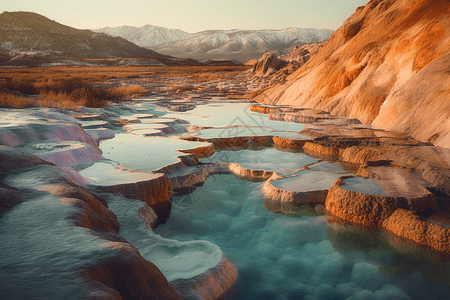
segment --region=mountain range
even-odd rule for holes
[[[156,52],[181,58],[204,59],[233,59],[242,62],[259,58],[267,51],[276,51],[280,54],[285,54],[288,52],[284,49],[294,46],[300,46],[309,43],[326,41],[334,31],[327,29],[299,28],[294,27],[278,30],[209,30],[191,34],[182,31],[148,25],[139,28],[127,26],[112,28],[95,29],[96,32],[102,32],[114,36],[120,36],[140,46],[150,48]]]
[[[4,12],[0,14],[0,54],[24,52],[40,52],[44,51],[56,53],[62,53],[67,56],[74,58],[138,58],[165,57],[165,56],[148,49],[140,47],[120,37],[114,37],[101,33],[95,33],[89,30],[80,30],[60,24],[36,13],[26,12]]]
[[[150,25],[146,25],[141,27],[124,26],[111,28],[109,27],[98,29],[94,29],[93,32],[103,33],[115,37],[121,37],[139,46],[144,47],[153,47],[162,44],[175,41],[181,40],[186,38],[192,34],[178,29],[171,29]]]

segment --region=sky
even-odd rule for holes
[[[140,27],[149,24],[174,29],[180,29],[192,33],[207,30],[248,29],[281,29],[290,27],[319,28],[337,29],[358,7],[366,4],[369,0],[125,0],[119,1],[91,0],[0,0],[2,11],[26,11],[35,12],[65,25],[80,29],[94,29],[106,27],[117,27],[125,25]]]

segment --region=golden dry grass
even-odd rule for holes
[[[232,78],[238,73],[248,69],[248,66],[208,66],[204,67],[192,66],[151,67],[139,66],[84,67],[75,66],[73,67],[46,67],[24,68],[3,68],[0,77],[0,107],[28,107],[32,105],[37,105],[66,108],[73,108],[80,105],[92,107],[99,107],[106,106],[108,101],[119,101],[131,96],[144,95],[151,92],[138,85],[130,86],[120,86],[107,82],[112,79],[122,80],[135,78],[149,80],[165,77],[184,77],[188,83],[194,83],[218,80],[226,80]],[[19,94],[32,95],[40,95],[41,102],[24,97],[20,97]],[[192,89],[190,85],[188,89],[183,85],[176,89],[188,90]]]
[[[32,99],[7,93],[0,93],[0,107],[13,108],[23,108],[32,107],[36,102]]]
[[[144,95],[149,93],[149,90],[145,89],[138,85],[134,85],[132,86],[122,86],[112,89],[112,92],[118,96],[127,96]]]
[[[146,78],[154,76],[169,77],[187,77],[193,82],[202,82],[214,80],[231,78],[237,74],[250,68],[249,66],[177,66],[157,67],[135,66],[88,67],[81,67],[76,66],[72,67],[39,67],[22,69],[14,68],[3,68],[0,77],[0,85],[8,80],[12,80],[20,82],[27,82],[32,81],[38,84],[42,83],[44,84],[51,81],[59,81],[65,79],[78,78],[95,83],[101,83],[113,78]]]

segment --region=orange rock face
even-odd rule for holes
[[[397,209],[394,214],[383,222],[383,227],[391,231],[397,235],[410,239],[420,244],[430,246],[441,251],[450,252],[450,228],[444,228],[433,223],[423,221],[411,211],[403,209]]]
[[[419,0],[413,2],[405,0],[372,0],[364,7],[359,7],[331,37],[324,47],[303,66],[289,77],[285,83],[267,90],[255,98],[258,102],[281,105],[292,104],[304,107],[324,109],[334,114],[358,119],[364,123],[373,123],[382,128],[405,132],[422,141],[430,141],[440,146],[450,147],[450,129],[445,124],[450,112],[450,105],[447,100],[450,92],[450,79],[446,73],[450,65],[450,3],[446,1]]]
[[[337,179],[335,185],[329,190],[326,201],[326,209],[334,215],[346,220],[356,223],[364,225],[381,227],[384,221],[390,217],[398,208],[405,208],[412,211],[421,212],[431,209],[436,209],[436,200],[432,194],[423,188],[423,194],[416,197],[399,197],[379,195],[371,195],[360,192],[348,190],[340,187],[346,183],[341,179]]]
[[[123,184],[108,186],[100,186],[95,188],[99,191],[115,193],[119,193],[130,199],[136,199],[145,202],[157,213],[160,223],[164,223],[170,215],[172,204],[171,200],[172,196],[171,192],[172,188],[168,179],[164,174],[160,174],[153,180],[127,184]]]

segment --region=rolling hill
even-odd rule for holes
[[[29,12],[3,12],[0,16],[0,53],[3,54],[23,52],[50,52],[73,58],[138,58],[165,57],[165,56],[151,50],[140,47],[120,37],[112,37],[102,33],[95,33],[89,30],[80,30],[63,25],[38,14]]]

